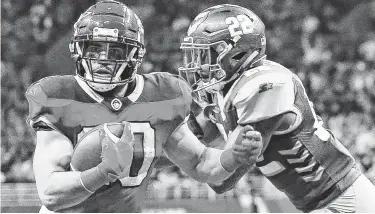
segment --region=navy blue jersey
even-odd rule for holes
[[[44,130],[53,129],[60,132],[69,138],[74,147],[81,136],[92,128],[105,123],[126,121],[130,122],[135,139],[132,171],[129,177],[125,177],[110,185],[103,186],[84,202],[72,208],[65,210],[71,212],[140,212],[136,199],[142,200],[147,181],[155,162],[160,155],[164,144],[175,129],[183,123],[190,112],[191,98],[189,86],[181,79],[168,73],[155,73],[143,75],[137,75],[134,91],[126,97],[103,97],[96,93],[82,80],[76,76],[54,76],[45,78],[33,84],[28,90],[26,95],[29,102],[29,123],[36,130]]]

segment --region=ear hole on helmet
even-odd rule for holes
[[[243,52],[239,53],[232,57],[232,59],[236,60],[240,60],[246,53],[247,52]]]

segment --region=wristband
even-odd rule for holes
[[[80,174],[80,182],[82,186],[83,186],[86,191],[92,194],[95,192],[93,191],[92,191],[87,188],[82,180],[82,176]]]
[[[99,168],[100,164],[99,165],[90,169],[84,171],[80,173],[80,180],[81,184],[89,193],[93,193],[98,189],[104,185],[109,182],[107,177],[101,172]]]

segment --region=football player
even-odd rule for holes
[[[43,204],[41,212],[53,211],[64,212],[140,212],[139,200],[142,200],[149,176],[162,151],[178,166],[193,178],[203,182],[214,182],[226,179],[239,166],[256,158],[260,152],[261,135],[254,132],[250,126],[240,127],[232,139],[236,142],[232,148],[225,150],[206,148],[189,129],[186,122],[190,112],[191,98],[191,90],[183,79],[166,73],[156,73],[144,75],[136,74],[145,53],[143,25],[135,13],[122,3],[110,0],[105,0],[97,3],[85,11],[74,25],[74,34],[69,48],[76,64],[76,75],[46,77],[30,86],[26,94],[29,104],[29,120],[31,127],[36,130],[37,142],[33,161],[35,178],[39,196]],[[76,145],[84,133],[93,127],[110,122],[122,122],[125,128],[119,142],[115,143],[109,133],[99,141],[103,149],[100,157],[102,162],[95,167],[79,172],[70,167],[70,161]],[[253,136],[250,140],[246,135]]]
[[[280,191],[284,192],[294,205],[302,211],[307,212],[317,211],[322,212],[375,212],[375,205],[372,201],[375,196],[375,186],[358,170],[354,159],[351,155],[335,136],[324,127],[322,121],[315,113],[312,105],[299,78],[288,69],[277,63],[266,59],[266,46],[265,25],[257,15],[250,10],[236,5],[222,4],[204,10],[194,19],[190,25],[186,36],[181,44],[181,48],[184,54],[184,66],[179,69],[180,75],[187,80],[193,90],[193,99],[201,108],[195,115],[199,121],[202,116],[216,124],[217,128],[216,133],[221,133],[226,140],[237,125],[250,125],[262,135],[262,153],[252,164],[238,168],[235,173],[223,182],[210,185],[216,192],[221,193],[231,189],[250,167],[255,164],[260,170]]]

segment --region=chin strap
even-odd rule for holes
[[[93,89],[100,92],[105,92],[109,91],[113,89],[117,86],[121,84],[127,84],[125,83],[112,83],[114,84],[103,83],[93,82],[87,81],[87,84]],[[116,76],[112,78],[116,81],[119,80],[121,75],[129,63],[129,60],[132,60],[138,48],[134,47],[133,47],[126,60],[126,62],[122,63],[122,64],[116,73]],[[91,74],[87,64],[86,60],[82,58],[81,63],[84,69],[85,69],[85,78],[90,78],[90,76],[93,81],[93,74]],[[82,53],[81,49],[77,43],[77,49],[78,55],[82,55]],[[86,75],[90,75],[88,77]]]
[[[118,84],[105,84],[95,83],[87,81],[87,83],[90,87],[96,91],[101,92],[106,92],[114,89],[117,85]]]

